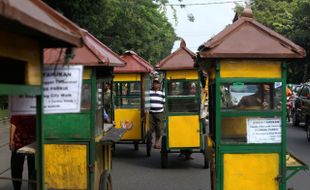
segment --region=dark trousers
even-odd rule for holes
[[[151,143],[152,141],[152,135],[155,130],[155,134],[156,138],[158,138],[162,136],[164,129],[165,115],[162,111],[161,113],[150,113],[150,119],[149,117],[150,126],[149,130],[147,134],[147,139],[148,143]]]
[[[17,151],[12,151],[11,160],[11,174],[12,178],[21,180],[23,175],[23,167],[25,158],[25,154],[21,154],[16,152]],[[34,155],[28,155],[27,157],[28,175],[28,179],[33,181],[36,180],[35,164],[35,160]],[[22,183],[23,182],[14,180],[12,181],[14,189],[15,190],[20,190],[21,188]],[[35,190],[36,188],[36,183],[34,183],[28,182],[28,190]]]

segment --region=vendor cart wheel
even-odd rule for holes
[[[110,173],[107,171],[105,171],[101,174],[100,179],[99,186],[99,190],[112,190],[112,181]]]
[[[209,162],[207,150],[205,147],[204,152],[204,169],[208,169],[209,167]]]
[[[294,112],[292,117],[293,117],[292,121],[293,119],[292,123],[293,121],[293,126],[297,126],[298,127],[299,126],[299,122],[298,115]]]
[[[307,135],[307,139],[309,143],[310,141],[310,126],[308,126],[307,129],[307,134],[306,132]]]
[[[209,168],[209,162],[208,153],[207,146],[208,148],[208,144],[207,137],[208,139],[207,135],[204,135],[204,146],[205,144],[203,152],[204,160],[204,168],[207,169]]]
[[[138,142],[134,142],[134,149],[135,151],[139,150],[139,143]]]
[[[167,168],[168,164],[168,153],[166,144],[167,140],[166,136],[164,136],[162,137],[161,148],[161,167],[163,168]]]
[[[149,158],[151,155],[152,143],[146,143],[146,147],[147,155]]]

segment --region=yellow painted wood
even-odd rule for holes
[[[281,67],[281,62],[279,61],[265,60],[222,60],[220,63],[220,77],[223,78],[281,78],[282,74]]]
[[[224,186],[223,190],[242,190],[240,189],[249,190],[279,190],[278,183],[275,179],[279,174],[279,155],[275,153],[265,154],[258,154],[224,154]]]
[[[8,58],[15,59],[20,61],[24,61],[26,65],[25,68],[25,84],[32,85],[41,85],[41,65],[40,60],[41,54],[39,42],[36,40],[12,33],[0,31],[0,56]],[[5,65],[0,65],[4,68],[5,68]],[[1,63],[4,64],[6,63]]]
[[[95,189],[99,189],[100,177],[104,171],[111,171],[112,167],[112,145],[103,145],[99,143],[96,146],[96,153],[95,172]]]
[[[128,81],[140,81],[141,79],[141,78],[140,74],[115,74],[114,79],[113,77],[113,81],[117,82]]]
[[[115,112],[114,112],[116,128],[121,128],[121,122],[127,122],[125,121],[132,122],[133,122],[133,128],[127,131],[124,135],[121,140],[137,140],[142,139],[142,136],[141,131],[142,133],[141,124],[141,110],[139,109],[115,109]]]
[[[146,134],[150,127],[149,116],[150,118],[150,114],[151,113],[147,112],[145,114],[145,122],[144,120],[145,124],[145,128],[144,131],[145,129],[145,134]]]
[[[87,145],[69,144],[45,144],[44,146],[45,152],[44,150],[45,178],[45,182],[49,189],[74,189],[78,190],[87,189]]]
[[[198,71],[196,70],[179,70],[177,71],[167,71],[166,74],[166,79],[170,80],[177,79],[198,79]]]
[[[246,117],[222,117],[221,124],[221,137],[228,138],[236,138],[245,137],[247,136],[246,121]]]
[[[169,146],[170,148],[193,147],[200,147],[200,133],[199,118],[198,114],[193,116],[169,116],[168,119],[168,132]]]
[[[83,71],[83,78],[84,80],[91,79],[91,76],[92,72],[91,68],[85,68],[84,66]]]
[[[103,151],[103,145],[98,143],[97,145],[96,143],[96,153],[95,170],[95,183],[94,185],[95,189],[99,189],[99,187],[100,177],[104,170],[104,159],[103,154],[104,156]]]

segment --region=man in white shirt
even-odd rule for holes
[[[150,128],[147,135],[147,143],[152,143],[152,134],[155,130],[155,143],[154,147],[155,149],[159,149],[161,148],[160,143],[160,137],[161,137],[164,126],[165,116],[164,111],[165,97],[165,93],[162,91],[160,91],[160,83],[159,81],[156,77],[153,81],[153,86],[149,93],[150,99]]]

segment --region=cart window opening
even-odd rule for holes
[[[232,143],[254,143],[258,144],[263,143],[281,143],[281,117],[223,117],[221,120],[221,143],[227,144]]]
[[[25,76],[26,78],[25,72],[26,62],[18,60],[6,58],[4,57],[0,57],[0,63],[3,65],[5,65],[5,69],[1,69],[0,72],[0,82],[3,84],[25,84]],[[14,73],[14,77],[10,76]]]
[[[119,83],[114,83],[113,90],[115,107],[118,108],[140,108],[141,106],[141,83],[139,82],[121,82]]]
[[[237,84],[225,84],[220,86],[220,90],[221,94],[220,99],[222,109],[253,110],[281,110],[282,102],[282,89],[281,84],[277,83],[251,84],[247,84],[239,83]]]
[[[168,96],[183,96],[196,95],[197,91],[197,83],[192,81],[181,81],[183,82],[170,81],[168,84]]]
[[[82,96],[81,109],[82,111],[89,110],[90,110],[91,106],[91,85],[87,83],[83,83],[82,88]]]
[[[196,98],[191,98],[189,99],[169,99],[168,102],[168,111],[171,113],[181,113],[196,112],[196,114],[199,110],[198,102]]]
[[[96,90],[96,116],[95,114],[96,120],[96,134],[100,134],[102,132],[103,128],[104,121],[103,120],[103,108],[104,110],[103,101],[103,84],[101,83],[97,83]]]
[[[196,112],[196,114],[199,110],[197,93],[198,91],[198,86],[196,81],[168,81],[167,88],[167,97],[168,112],[173,113],[177,113]]]

